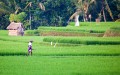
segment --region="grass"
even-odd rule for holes
[[[46,38],[57,39],[73,39],[73,41],[77,39],[87,41],[92,41],[96,40],[105,42],[108,41],[113,41],[118,42],[120,41],[119,37],[108,37],[104,38],[96,37],[60,37],[36,36],[22,36],[24,37],[18,36],[19,37],[9,36],[7,35],[7,31],[1,30],[0,33],[0,75],[120,75],[120,65],[119,67],[120,59],[119,61],[120,55],[120,45],[97,45],[85,45],[81,44],[79,45],[75,45],[72,43],[67,44],[65,43],[57,43],[56,47],[50,45],[50,42],[45,42],[42,40]],[[33,56],[27,56],[27,52],[28,42],[29,40],[33,40]]]
[[[37,43],[34,42],[33,45],[33,55],[36,56],[93,56],[91,55],[96,56],[119,56],[120,54],[120,49],[119,51],[120,46],[118,45],[110,45],[106,46],[102,45],[98,46],[100,45],[94,45],[86,46],[88,45],[74,46],[60,46],[58,43],[57,45],[54,49],[54,46],[50,46],[50,42],[48,45],[45,45]],[[20,55],[25,56],[27,55],[27,47],[28,43],[24,43],[8,41],[0,41],[2,44],[0,46],[1,50],[0,48],[0,55],[3,56],[9,56],[13,55],[13,56],[15,55],[16,56]],[[99,49],[96,48],[100,47],[99,48]],[[8,47],[3,47],[6,46]]]
[[[96,25],[103,27],[101,26],[106,26],[103,28],[108,27],[106,28],[113,26],[119,26],[120,23],[118,22],[97,22],[99,23],[95,22],[80,22],[80,26],[88,26],[89,29],[89,26],[98,26]],[[67,26],[74,26],[75,24],[76,23],[72,22]]]
[[[65,35],[63,36],[67,35],[71,36],[72,35],[76,36],[74,35],[79,36],[88,36],[86,35],[91,36],[89,35],[93,36],[94,35],[95,37],[95,34],[91,34],[93,33],[97,33],[98,34],[99,32],[99,36],[103,35],[103,34],[105,31],[111,29],[109,28],[114,28],[119,26],[120,24],[119,22],[102,22],[98,23],[94,22],[80,22],[80,26],[79,27],[75,27],[74,24],[74,22],[72,22],[66,27],[41,27],[41,26],[36,30],[31,30],[33,31],[29,30],[24,33],[27,35],[39,35],[37,36],[42,35],[53,35],[57,36],[55,35],[60,36],[61,34],[61,36]],[[98,36],[97,34],[96,36]]]
[[[120,44],[120,37],[47,37],[43,39],[43,41],[48,42],[54,42],[63,43],[74,44],[78,44],[91,45],[115,45]]]
[[[0,36],[8,36],[8,31],[6,30],[0,30]]]
[[[43,41],[44,38],[48,38],[47,37],[33,36],[15,37],[9,36],[5,37],[7,36],[3,36],[1,37],[0,38],[0,43],[1,41],[0,48],[0,54],[1,56],[18,55],[27,55],[27,51],[28,41],[32,39],[34,41],[33,44],[33,49],[34,47],[33,53],[36,57],[36,55],[39,56],[81,56],[94,55],[99,56],[106,55],[113,56],[111,55],[117,56],[115,55],[120,55],[120,53],[119,48],[120,48],[119,44],[117,45],[94,45],[96,44],[92,45],[75,45],[77,44],[73,45],[72,43],[66,44],[62,43],[62,44],[58,42],[57,43],[56,47],[54,49],[54,45],[52,47],[50,44],[51,41],[46,43],[44,42]],[[94,37],[79,37],[82,40],[89,40],[87,41],[93,40],[106,41],[104,42],[109,41],[115,41],[115,42],[119,41],[119,38],[106,38],[106,39]],[[71,39],[72,38],[74,42],[74,40],[78,37],[67,37],[69,39]],[[57,42],[52,42],[55,44]],[[61,38],[65,38],[65,37],[61,37]],[[61,39],[57,37],[56,37],[56,38]],[[53,38],[55,39],[55,37]]]
[[[118,22],[105,22],[107,23],[103,22],[98,23],[94,22],[89,23],[91,22],[80,22],[80,26],[79,27],[75,27],[74,24],[74,22],[72,22],[66,27],[39,27],[39,29],[37,30],[42,31],[52,31],[65,32],[90,32],[91,29],[92,31],[98,33],[102,33],[109,29],[111,28],[109,27],[119,26],[120,23]]]
[[[120,22],[98,22],[100,23],[93,22],[89,23],[91,22],[80,22],[80,26],[76,28],[78,28],[82,30],[88,31],[92,30],[94,32],[100,33],[104,33],[104,32],[112,27],[115,27],[120,25]],[[68,24],[68,27],[72,27],[70,26],[74,27],[74,22],[71,22],[69,26]]]
[[[1,68],[0,66],[0,74],[3,75],[29,75],[27,74],[32,75],[118,75],[120,74],[119,69],[120,71],[120,67],[118,67],[118,66],[120,62],[119,57],[110,56],[106,57],[102,56],[103,57],[89,56],[83,56],[73,57],[75,56],[67,57],[51,57],[53,56],[45,57],[38,57],[34,56],[30,57],[18,56],[13,56],[1,57],[0,55],[0,60],[2,60],[0,64]]]

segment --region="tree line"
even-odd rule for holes
[[[23,23],[25,28],[28,29],[36,29],[40,26],[66,26],[67,24],[67,22],[72,14],[79,8],[80,8],[84,5],[82,3],[84,2],[92,1],[94,0],[0,0],[0,29],[7,29],[5,28],[9,25],[10,21],[22,22]],[[104,17],[100,15],[102,15],[104,14],[100,12],[103,10],[104,10],[105,16],[107,21],[114,21],[120,18],[120,1],[118,0],[95,0],[95,2],[90,4],[88,7],[87,13],[86,13],[87,15],[91,14],[91,21],[95,21],[96,18],[101,17],[101,21],[104,21]],[[79,19],[80,21],[84,21],[84,16],[82,12],[81,11]],[[111,11],[112,15],[114,19],[111,18],[110,12],[108,8],[106,7],[107,5],[108,4]],[[80,1],[82,1],[83,2],[81,3],[77,3]],[[102,3],[106,1],[108,2],[106,3]]]

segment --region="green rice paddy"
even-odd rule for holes
[[[56,36],[58,37],[54,36],[8,36],[6,30],[0,30],[0,75],[120,75],[120,44],[113,44],[120,41],[120,37],[88,37],[74,37],[68,36],[70,37]],[[33,56],[28,56],[27,53],[27,49],[29,40],[33,40]],[[103,42],[103,43],[110,42],[114,42],[114,43],[105,44],[100,44],[96,43],[96,41]],[[86,41],[94,41],[93,44],[85,44]],[[82,41],[82,43],[71,43],[74,42],[79,42],[77,41]],[[53,43],[53,45],[51,45],[51,39]],[[45,41],[46,38],[49,41]],[[54,48],[54,46],[56,42],[56,46]],[[69,26],[68,28],[72,27],[73,26]],[[72,42],[71,40],[72,38]]]

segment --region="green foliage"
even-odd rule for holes
[[[15,20],[15,16],[17,15],[13,14],[10,14],[9,20],[11,21],[9,22],[14,22]]]
[[[27,15],[25,12],[23,12],[19,13],[17,16],[16,14],[15,20],[16,18],[16,22],[23,22],[25,18]]]
[[[12,0],[11,1],[5,0],[4,1],[2,0],[0,2],[0,16],[2,16],[4,14],[8,14],[12,11],[12,7],[11,10],[10,12],[10,10],[11,4],[12,6],[11,2]]]
[[[16,15],[17,14],[10,14],[9,20],[11,21],[9,22],[15,22],[13,21],[18,22],[23,22],[25,18],[27,15],[25,12],[22,12]]]
[[[40,26],[66,26],[67,24],[67,22],[70,16],[75,12],[76,8],[76,3],[73,2],[76,0],[32,0],[34,1],[30,0],[0,0],[0,22],[3,24],[0,24],[0,29],[5,29],[8,24],[9,24],[9,20],[8,18],[4,18],[4,16],[10,16],[10,14],[15,12],[17,10],[19,11],[16,13],[25,12],[27,15],[24,21],[24,26],[25,24],[27,30],[28,28],[29,30],[30,24],[28,25],[29,22],[28,22],[30,15],[30,13],[32,18],[31,25],[32,29],[36,29]],[[95,20],[98,16],[98,14],[101,10],[102,1],[96,0],[96,5],[92,5],[90,6],[88,11],[92,16],[92,21],[96,21]],[[120,6],[118,5],[120,5],[120,1],[118,0],[107,0],[108,4],[110,7],[112,12],[115,19],[115,20],[118,19],[118,15],[120,10],[119,11]],[[39,2],[43,3],[44,7],[45,5],[46,10],[44,11],[40,10],[40,9],[38,5]],[[107,11],[105,11],[106,17],[108,21],[111,21],[110,17]],[[26,9],[24,9],[28,4],[29,2],[32,2],[31,8],[29,5]],[[81,16],[80,16],[79,20],[83,21],[83,17]],[[22,18],[21,17],[17,17],[19,18],[18,22],[22,20]],[[13,21],[12,19],[11,21]]]
[[[17,0],[0,0],[0,29],[6,29],[6,28],[9,24],[10,23],[9,18],[10,14],[13,13],[14,13],[15,9],[16,11],[17,5],[16,4],[18,3],[14,2]]]
[[[0,30],[6,29],[9,24],[9,23],[8,19],[9,21],[9,16],[7,15],[2,15],[0,18],[0,23],[1,21],[0,26]]]
[[[70,15],[74,13],[74,9],[75,9],[73,4],[71,0],[53,0],[55,1],[51,0],[47,0],[49,1],[44,2],[45,8],[46,6],[46,10],[47,11],[43,12],[42,13],[41,19],[42,18],[41,20],[46,23],[41,24],[43,25],[41,26],[45,25],[46,26],[66,26],[67,24],[66,23],[70,16]],[[63,13],[65,14],[62,14]]]

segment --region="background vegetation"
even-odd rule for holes
[[[22,12],[25,12],[27,14],[25,18],[24,17],[24,22],[23,22],[26,29],[36,29],[40,26],[66,26],[67,24],[67,22],[70,16],[75,12],[77,8],[76,9],[76,5],[75,1],[77,0],[53,0],[55,1],[51,0],[0,0],[0,29],[6,29],[7,25],[8,26],[10,22],[9,20],[10,14],[18,14]],[[88,14],[91,14],[92,16],[92,21],[96,21],[95,20],[98,16],[98,15],[100,12],[102,8],[102,1],[98,0],[96,0],[96,4],[91,4],[89,7]],[[107,0],[109,6],[112,12],[114,18],[114,22],[115,20],[120,21],[116,19],[119,19],[120,5],[120,1],[118,0]],[[112,21],[112,20],[109,15],[107,10],[105,10],[106,17],[107,21]],[[45,7],[45,11],[42,11],[39,6],[40,1]],[[79,21],[83,21],[83,15],[81,15],[79,19],[81,20]],[[28,3],[32,2],[31,5]],[[102,16],[102,20],[103,22],[103,18]],[[31,16],[31,21],[30,19]]]

